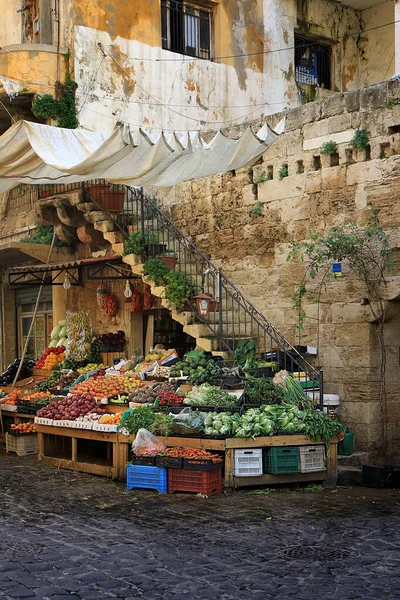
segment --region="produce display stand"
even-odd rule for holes
[[[38,458],[45,464],[62,468],[120,479],[125,478],[126,465],[127,459],[123,463],[123,458],[125,455],[125,448],[120,442],[121,436],[115,433],[109,433],[90,430],[51,426],[37,425],[36,430],[38,437]],[[78,460],[78,440],[89,440],[95,442],[107,442],[111,450],[107,449],[107,464],[101,464],[84,460]],[[64,457],[50,456],[45,454],[46,448],[46,435],[64,438],[70,438],[71,442],[69,456]]]
[[[121,434],[50,426],[37,425],[36,429],[38,436],[38,457],[46,464],[68,469],[99,475],[103,475],[121,479],[126,479],[126,466],[129,461],[129,452],[135,436],[125,436]],[[306,473],[299,473],[275,475],[268,474],[254,477],[234,477],[234,449],[255,448],[264,448],[290,446],[323,445],[322,441],[314,442],[308,437],[304,435],[292,435],[288,436],[275,436],[244,439],[240,438],[229,438],[220,440],[188,437],[172,437],[162,438],[167,447],[187,447],[224,452],[225,456],[224,488],[260,485],[317,481],[324,481],[329,484],[335,484],[337,476],[337,438],[332,438],[330,442],[330,458],[326,470]],[[112,448],[109,459],[110,465],[97,464],[78,459],[77,447],[78,441],[82,439],[110,443]],[[55,436],[69,437],[72,441],[70,455],[64,458],[45,455],[45,434]]]

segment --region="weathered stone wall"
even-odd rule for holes
[[[379,364],[378,326],[371,323],[371,311],[360,302],[367,295],[364,286],[344,265],[343,276],[323,289],[320,304],[306,304],[307,319],[300,339],[292,332],[298,318],[291,296],[303,277],[304,263],[286,261],[291,242],[304,240],[309,230],[322,232],[351,218],[363,224],[370,213],[370,207],[375,205],[383,226],[400,225],[400,107],[386,108],[387,101],[400,95],[400,83],[390,82],[359,91],[336,95],[287,113],[286,131],[265,153],[262,160],[252,168],[183,184],[158,199],[169,210],[172,220],[216,263],[266,316],[293,341],[318,346],[318,363],[324,368],[325,392],[341,394],[341,419],[355,431],[358,448],[378,453],[381,445],[380,406],[378,400]],[[390,438],[395,444],[400,438],[400,417],[398,387],[400,381],[398,353],[400,322],[400,285],[398,267],[385,293],[388,300],[388,320],[385,326],[389,425]],[[357,152],[348,144],[358,126],[367,129],[370,136],[370,152]],[[319,154],[322,143],[331,139],[338,141],[338,164],[332,167],[330,157]],[[254,217],[249,213],[257,201],[263,202],[263,216]],[[393,233],[394,259],[398,262],[400,235]],[[289,176],[280,180],[278,170],[287,165]],[[276,115],[270,122],[275,124],[282,115]],[[272,180],[262,181],[268,174]]]

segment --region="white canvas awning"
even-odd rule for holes
[[[199,132],[177,133],[149,133],[142,129],[133,131],[127,126],[118,126],[110,133],[91,132],[79,129],[73,130],[59,128],[20,120],[0,137],[0,192],[5,192],[21,183],[29,184],[70,183],[100,178],[116,183],[137,186],[171,187],[181,182],[241,168],[255,162],[284,129],[284,121],[280,122],[274,132],[266,123],[256,134],[250,126],[238,139],[229,138],[220,131],[207,144]]]

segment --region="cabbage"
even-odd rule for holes
[[[60,320],[58,324],[61,327],[66,327],[67,323],[66,320]]]
[[[65,347],[67,342],[67,338],[65,337],[61,338],[60,339],[56,345],[56,347],[63,346]]]
[[[52,339],[50,343],[48,344],[48,348],[55,348],[57,345],[57,341],[56,339]]]
[[[58,336],[59,338],[63,338],[67,336],[67,330],[66,326],[64,327],[62,327],[60,331]]]
[[[53,340],[57,340],[60,336],[61,327],[58,325],[54,327],[50,335],[51,339]],[[50,346],[48,347],[52,347],[54,346]]]

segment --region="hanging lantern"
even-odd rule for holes
[[[132,293],[132,289],[129,280],[127,280],[124,292],[124,296],[125,298],[124,302],[126,303],[130,303],[131,301]]]
[[[210,304],[212,300],[212,296],[203,293],[193,297],[196,301],[197,305],[197,311],[199,315],[200,316],[204,317],[208,316],[210,308]]]

